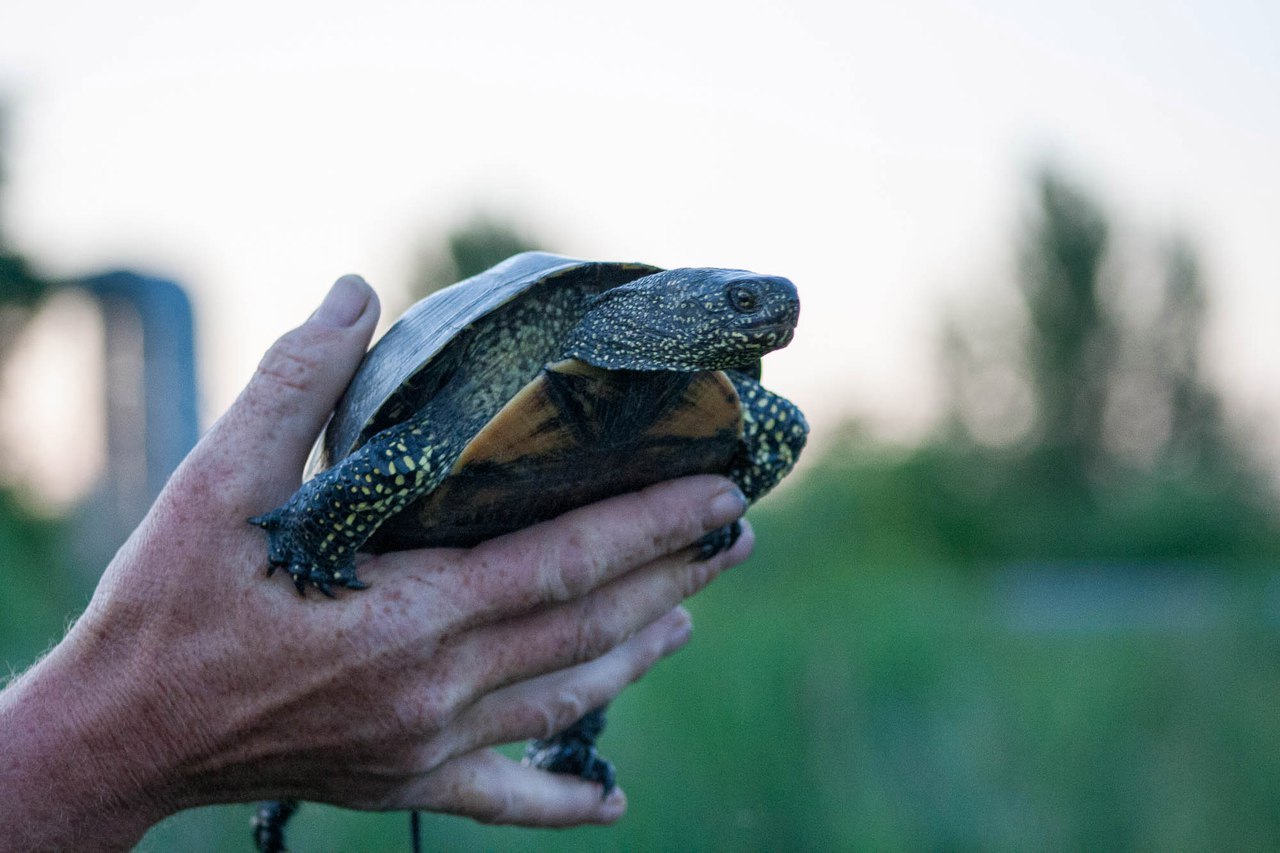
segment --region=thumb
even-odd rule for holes
[[[273,500],[289,494],[296,488],[310,448],[363,357],[379,315],[379,302],[371,288],[360,276],[348,275],[337,280],[313,315],[304,324],[285,334],[267,351],[246,388],[210,432],[199,450],[232,463],[232,467],[250,480],[241,493]]]

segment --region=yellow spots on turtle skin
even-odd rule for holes
[[[450,414],[443,427],[435,429],[424,411],[416,416],[405,409],[398,413],[399,424],[344,461],[326,482],[317,477],[311,505],[319,511],[301,537],[309,541],[312,558],[334,572],[335,579],[353,577],[348,560],[386,520],[404,509],[442,478],[474,430],[498,409],[547,362],[545,354],[580,317],[584,292],[557,290],[546,300],[525,301],[508,313],[506,321],[488,326],[487,333],[492,333],[468,365],[469,385],[457,400],[441,403]],[[341,543],[346,555],[335,556],[335,542]],[[346,501],[333,506],[333,495],[340,495]]]

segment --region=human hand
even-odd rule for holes
[[[487,747],[555,733],[614,696],[687,639],[690,621],[678,603],[750,553],[750,529],[728,553],[697,563],[689,544],[740,517],[746,504],[728,480],[707,476],[676,481],[613,499],[470,549],[436,549],[371,556],[360,568],[371,589],[329,599],[299,597],[285,578],[266,579],[265,539],[244,519],[282,502],[296,489],[307,452],[368,344],[378,313],[376,298],[360,279],[341,279],[315,316],[277,342],[242,395],[185,460],[148,515],[110,565],[85,613],[54,651],[0,695],[0,824],[16,829],[19,850],[130,846],[151,824],[181,808],[286,796],[364,809],[420,808],[466,815],[485,821],[547,826],[612,821],[626,808],[620,790],[602,801],[600,785],[520,766]]]

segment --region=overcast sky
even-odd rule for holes
[[[840,2],[458,3],[115,0],[10,0],[0,7],[0,87],[12,107],[7,233],[48,271],[65,276],[123,264],[176,277],[189,286],[198,312],[205,420],[223,411],[272,339],[308,314],[335,276],[356,270],[385,292],[401,286],[425,237],[480,209],[510,215],[558,251],[594,258],[740,267],[790,276],[802,290],[802,323],[794,345],[766,362],[768,385],[800,402],[822,430],[847,413],[867,418],[886,434],[912,435],[927,426],[938,400],[931,341],[943,304],[981,305],[1010,268],[1012,236],[1027,206],[1028,176],[1048,156],[1094,190],[1127,237],[1154,245],[1177,230],[1200,246],[1214,297],[1211,362],[1241,412],[1280,419],[1280,4],[1259,2],[1140,3],[973,3],[926,0],[876,4]]]

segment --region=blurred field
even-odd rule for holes
[[[1280,701],[1280,576],[1276,566],[1196,567],[1169,577],[1154,566],[1137,570],[1163,579],[1148,584],[1158,618],[1145,624],[1038,620],[1037,609],[1073,606],[1066,616],[1105,616],[1107,604],[1040,596],[1026,579],[1062,577],[1060,568],[1000,570],[861,558],[861,548],[834,527],[831,484],[811,480],[752,514],[761,540],[755,557],[694,601],[695,641],[616,702],[604,741],[630,798],[631,811],[616,828],[554,831],[484,828],[458,818],[428,817],[424,823],[427,850],[559,850],[1029,848],[1259,849],[1280,838],[1277,705]],[[360,815],[309,805],[295,819],[292,836],[298,850],[409,849],[405,815]],[[245,850],[248,807],[223,807],[181,815],[153,831],[142,849]],[[1161,611],[1159,590],[1176,597],[1189,584],[1203,605]]]
[[[1207,294],[1189,245],[1174,242],[1145,315],[1117,311],[1124,285],[1104,275],[1112,249],[1106,215],[1085,193],[1048,173],[1037,184],[1039,207],[1018,236],[1020,309],[1007,317],[947,317],[939,348],[951,398],[934,434],[912,446],[891,446],[851,423],[815,437],[806,469],[751,512],[760,538],[756,556],[693,601],[696,630],[691,645],[617,700],[602,744],[630,797],[631,812],[614,828],[550,831],[489,828],[442,816],[424,820],[427,850],[1271,849],[1280,844],[1280,520],[1273,474],[1258,451],[1260,437],[1234,424],[1199,365]],[[35,519],[6,487],[0,498],[0,660],[19,670],[51,643],[86,600],[93,576],[75,556],[76,519]],[[291,826],[297,851],[408,850],[408,820],[403,814],[363,815],[307,804]],[[151,831],[142,850],[247,851],[250,806],[226,806],[181,814]],[[424,290],[466,274],[458,258],[484,266],[525,245],[481,230],[479,245],[453,241],[453,267],[424,277]]]
[[[1099,560],[1115,530],[1070,560],[970,559],[939,545],[948,526],[974,531],[982,526],[963,517],[965,501],[948,500],[942,521],[920,494],[946,488],[923,474],[946,467],[887,453],[878,455],[837,445],[807,475],[751,513],[760,538],[756,556],[694,600],[695,641],[615,703],[604,742],[631,800],[631,811],[615,829],[540,831],[482,827],[461,819],[430,816],[424,821],[427,850],[499,850],[1044,848],[1255,849],[1272,847],[1279,838],[1280,744],[1280,560]],[[18,667],[47,646],[79,603],[54,575],[34,578],[56,562],[57,527],[10,526],[0,536],[5,593],[0,638],[5,659]],[[292,824],[297,851],[408,850],[408,820],[403,814],[367,815],[307,804]],[[249,806],[226,806],[184,813],[154,829],[142,850],[248,850]],[[1160,530],[1169,510],[1133,508],[1127,530]],[[1032,547],[1048,552],[1052,545],[1037,537]]]

